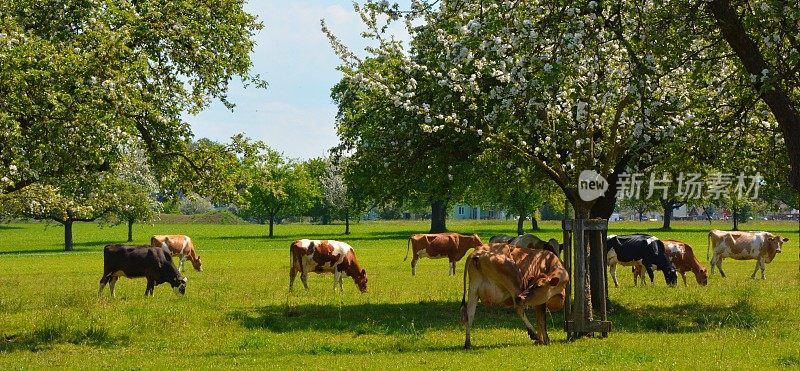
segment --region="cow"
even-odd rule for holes
[[[188,258],[196,271],[201,272],[202,270],[202,263],[200,258],[197,254],[191,238],[184,235],[156,235],[151,237],[151,246],[162,248],[168,256],[180,256],[179,267],[178,266],[180,272],[184,272],[184,264],[187,259]]]
[[[509,243],[516,237],[504,234],[499,234],[501,235],[496,235],[491,237],[489,240],[489,244],[500,243]]]
[[[99,285],[98,297],[102,295],[103,288],[109,283],[111,296],[115,297],[115,285],[120,276],[131,278],[146,277],[147,281],[145,296],[153,296],[154,286],[164,283],[169,283],[175,293],[181,296],[185,294],[187,278],[183,277],[173,263],[170,257],[162,249],[149,246],[131,246],[112,244],[104,246],[104,272]]]
[[[467,259],[465,264],[462,301],[460,309],[461,319],[466,328],[465,349],[471,348],[471,327],[474,320],[478,299],[485,305],[499,305],[512,307],[524,323],[530,338],[537,344],[550,344],[546,328],[545,309],[552,311],[560,310],[564,306],[565,288],[570,276],[556,255],[546,250],[535,250],[510,244],[492,244],[478,247]],[[527,307],[535,307],[537,328],[535,331],[524,312]]]
[[[761,269],[761,278],[765,280],[765,264],[769,263],[775,258],[776,254],[781,252],[782,244],[790,239],[767,232],[760,231],[758,232],[729,232],[717,230],[711,230],[708,235],[708,245],[707,249],[713,250],[713,256],[711,260],[711,273],[713,274],[715,265],[718,269],[722,277],[726,277],[722,267],[722,260],[727,257],[738,260],[757,260],[755,269],[750,277],[754,279],[757,271]]]
[[[306,290],[308,290],[307,279],[308,272],[323,273],[334,273],[333,289],[335,292],[337,283],[343,292],[342,277],[346,275],[352,278],[359,290],[363,293],[367,293],[367,278],[366,271],[362,269],[357,260],[353,249],[348,243],[332,240],[318,240],[300,239],[292,242],[290,246],[290,281],[289,290],[293,291],[293,285],[297,272],[300,272],[301,280]]]
[[[612,235],[608,236],[606,249],[607,253],[607,261],[615,287],[619,287],[616,275],[616,265],[619,264],[629,266],[634,266],[638,264],[642,264],[647,272],[652,286],[654,283],[653,269],[661,270],[664,274],[666,283],[670,286],[675,286],[677,282],[677,274],[675,268],[666,255],[663,242],[656,237],[648,235],[638,234],[620,236]]]
[[[708,271],[699,261],[694,254],[692,248],[687,244],[683,242],[674,240],[664,240],[665,253],[680,274],[683,280],[685,286],[688,286],[685,274],[688,271],[692,271],[698,284],[702,286],[706,286],[708,281]],[[633,267],[634,273],[634,282],[636,282],[637,277],[641,277],[643,283],[644,281],[644,266],[640,264]]]
[[[469,235],[464,235],[456,233],[442,233],[438,234],[417,234],[410,236],[407,245],[407,252],[403,261],[407,261],[409,247],[413,248],[413,254],[411,263],[412,271],[412,275],[416,275],[416,265],[418,260],[422,257],[428,257],[434,259],[447,257],[450,263],[448,275],[455,275],[455,263],[465,256],[468,250],[482,245],[482,241],[477,234]]]
[[[519,246],[523,247],[527,247],[533,249],[542,249],[547,250],[554,253],[555,255],[560,256],[560,253],[563,249],[563,244],[559,244],[558,241],[552,238],[546,242],[540,239],[536,236],[531,234],[524,234],[516,237],[512,239],[509,243]]]

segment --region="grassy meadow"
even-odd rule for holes
[[[156,287],[155,297],[144,297],[145,279],[121,279],[117,285],[117,298],[97,297],[104,244],[125,241],[126,228],[80,224],[75,227],[75,252],[62,252],[63,229],[57,225],[29,224],[0,225],[0,368],[165,369],[247,368],[268,369],[430,369],[499,368],[751,369],[800,368],[800,279],[796,222],[749,222],[742,228],[766,230],[791,238],[768,268],[766,281],[749,279],[756,262],[725,260],[727,279],[714,274],[706,287],[699,287],[689,272],[689,287],[667,288],[659,271],[655,287],[633,287],[630,270],[619,269],[620,288],[610,288],[612,332],[607,339],[587,338],[566,342],[561,311],[549,317],[550,346],[533,346],[520,320],[509,309],[478,307],[470,351],[463,350],[464,332],[458,313],[462,292],[463,259],[457,266],[457,277],[448,277],[446,260],[421,259],[416,277],[411,276],[409,261],[403,262],[408,235],[428,230],[426,221],[412,222],[363,222],[352,226],[353,235],[344,237],[342,225],[276,225],[274,238],[266,238],[267,226],[198,224],[134,226],[134,243],[147,243],[151,234],[180,233],[192,236],[204,265],[204,272],[195,272],[187,262],[188,287],[185,297],[176,297],[167,283]],[[288,293],[289,242],[302,237],[339,239],[354,245],[359,261],[367,270],[369,292],[361,295],[348,277],[342,293],[332,291],[332,276],[311,274],[307,293],[297,279],[294,293]],[[611,222],[610,233],[648,232],[664,239],[680,239],[690,244],[706,267],[706,236],[709,228],[729,229],[729,223],[674,222],[674,232],[658,232],[656,222]],[[492,234],[515,232],[514,221],[450,222],[449,229],[466,233],[477,232],[486,242]],[[560,223],[544,222],[538,236],[561,238]]]

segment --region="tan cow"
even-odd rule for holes
[[[782,244],[789,239],[766,232],[729,232],[717,230],[711,230],[708,235],[708,248],[713,250],[713,256],[711,260],[711,273],[713,274],[715,265],[719,269],[721,276],[725,277],[722,265],[723,258],[729,257],[738,260],[752,260],[756,258],[757,262],[751,278],[755,278],[756,271],[761,270],[761,278],[765,280],[765,264],[770,262],[775,258],[776,254],[781,252]]]
[[[418,260],[422,257],[428,257],[433,259],[442,258],[448,258],[450,265],[448,275],[455,275],[455,263],[465,256],[468,250],[482,245],[482,242],[477,234],[469,235],[463,235],[456,233],[442,233],[438,234],[416,234],[411,236],[408,241],[407,252],[404,261],[406,261],[408,256],[409,246],[413,248],[413,254],[411,263],[412,269],[412,275],[416,275],[416,265]]]
[[[545,309],[556,311],[564,306],[565,288],[570,277],[557,256],[546,250],[535,250],[508,244],[492,244],[478,247],[466,260],[464,275],[464,294],[462,295],[461,318],[466,327],[465,349],[471,347],[471,328],[478,300],[487,305],[512,306],[525,325],[529,336],[537,344],[549,344],[546,326]],[[525,313],[526,307],[535,307],[538,330],[534,330]]]
[[[362,293],[367,292],[367,278],[365,270],[361,268],[355,257],[354,249],[349,244],[333,240],[315,240],[304,239],[294,241],[290,246],[290,281],[289,290],[292,291],[294,282],[297,272],[300,272],[302,282],[306,290],[308,289],[307,280],[307,272],[324,273],[334,273],[333,287],[335,292],[337,283],[341,291],[343,289],[342,279],[344,275],[350,276]]]
[[[196,271],[202,271],[202,263],[200,258],[196,252],[191,238],[185,235],[156,235],[151,237],[151,245],[149,246],[162,248],[169,256],[180,256],[180,260],[178,268],[180,272],[184,272],[184,263],[188,258]]]
[[[673,264],[682,277],[685,286],[688,286],[685,274],[688,271],[692,271],[698,284],[702,286],[706,286],[708,281],[708,271],[699,261],[694,254],[692,248],[687,244],[681,241],[673,240],[663,240],[666,255]],[[642,278],[643,286],[645,281],[643,269],[645,268],[640,263],[633,267],[634,279],[635,284],[638,276]]]

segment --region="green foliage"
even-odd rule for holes
[[[33,5],[26,1],[11,0],[0,3],[0,93],[0,130],[3,144],[0,150],[0,194],[6,194],[36,183],[57,181],[71,173],[95,173],[110,170],[121,158],[121,149],[133,143],[144,148],[157,179],[173,190],[194,184],[195,178],[174,180],[175,172],[189,166],[195,173],[192,178],[215,176],[214,172],[206,172],[204,164],[189,155],[192,133],[182,116],[185,112],[198,112],[216,98],[232,108],[226,98],[229,81],[238,76],[246,83],[264,84],[258,77],[250,75],[250,53],[254,46],[253,33],[262,27],[253,16],[243,11],[241,0],[221,0],[211,3],[189,0],[169,2],[146,0],[132,2],[44,0]]]

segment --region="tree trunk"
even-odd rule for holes
[[[663,221],[662,230],[671,230],[671,220],[673,216],[676,206],[680,204],[672,200],[666,200],[662,199],[661,203],[664,212],[663,217]]]
[[[733,231],[738,231],[738,206],[736,202],[734,200],[732,216],[733,220]]]
[[[127,224],[128,226],[128,237],[127,242],[131,242],[133,241],[132,236],[132,227],[134,223],[134,221],[133,219],[129,219]]]
[[[447,203],[446,201],[437,200],[431,203],[432,212],[431,219],[431,224],[430,233],[442,233],[447,231],[446,225]]]
[[[345,231],[345,235],[349,235],[350,234],[349,227],[349,211],[347,210],[345,210],[345,223],[346,227]]]
[[[269,218],[269,237],[273,237],[274,218],[274,217],[272,214]]]
[[[774,70],[765,60],[761,51],[756,43],[751,40],[735,8],[732,7],[729,0],[714,0],[706,3],[707,10],[715,19],[723,37],[737,55],[743,66],[750,75],[760,76],[764,70],[770,71],[770,77]],[[763,82],[757,80],[753,84],[754,90],[760,93],[760,97],[769,107],[781,129],[786,146],[791,167],[790,176],[790,182],[795,191],[800,192],[800,114],[795,106],[786,90],[778,84],[772,85],[763,90]]]
[[[73,251],[73,221],[69,219],[62,223],[64,226],[64,245],[65,251]]]
[[[518,217],[517,224],[517,233],[518,235],[522,235],[524,232],[524,225],[525,215],[520,214]]]
[[[642,210],[638,210],[639,214],[639,221],[642,222],[643,220],[643,212]]]
[[[540,229],[538,225],[538,222],[535,215],[536,214],[535,211],[531,214],[531,227],[533,231],[537,231]]]

